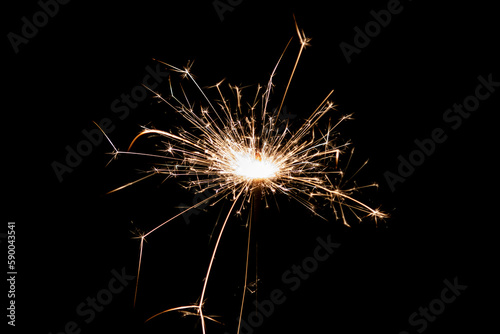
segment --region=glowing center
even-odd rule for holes
[[[255,155],[257,156],[248,153],[236,154],[234,173],[239,176],[251,179],[259,179],[270,178],[275,177],[277,172],[278,172],[278,168],[275,164],[268,160],[261,158],[259,154]]]

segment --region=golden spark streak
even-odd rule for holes
[[[159,136],[167,140],[164,154],[142,154],[147,156],[164,158],[164,162],[158,165],[146,176],[109,192],[120,190],[155,174],[186,178],[187,187],[197,187],[200,192],[212,190],[214,194],[165,221],[141,236],[138,268],[134,301],[135,306],[143,256],[144,242],[147,236],[183,214],[203,204],[228,199],[233,202],[225,217],[213,250],[199,299],[195,304],[167,309],[152,316],[147,321],[167,312],[194,309],[201,320],[203,334],[206,332],[205,319],[214,320],[203,312],[207,288],[214,261],[223,233],[231,215],[242,211],[247,203],[253,203],[257,192],[266,200],[269,195],[282,194],[296,200],[319,217],[315,203],[322,199],[330,204],[337,218],[338,212],[344,224],[349,226],[343,208],[349,209],[357,217],[359,212],[376,220],[386,218],[386,214],[365,204],[351,195],[352,191],[363,187],[342,190],[343,171],[338,169],[339,156],[349,144],[338,143],[337,126],[351,115],[339,117],[339,121],[322,132],[317,130],[320,120],[330,112],[335,110],[335,105],[328,100],[332,94],[332,89],[314,111],[296,131],[290,130],[287,122],[279,124],[278,119],[302,53],[310,41],[294,22],[300,42],[300,48],[280,103],[274,113],[268,111],[273,77],[290,41],[281,55],[261,96],[261,88],[259,84],[253,103],[249,104],[246,117],[242,101],[242,88],[228,85],[237,99],[235,108],[224,96],[221,86],[223,80],[209,88],[216,88],[220,100],[213,104],[190,72],[191,62],[183,69],[158,61],[193,83],[209,107],[197,111],[189,101],[182,87],[182,98],[175,97],[170,79],[170,98],[166,99],[146,86],[153,94],[189,122],[191,131],[181,128],[174,133],[155,129],[145,129],[132,140],[126,152],[118,151],[106,135],[114,150],[114,159],[119,154],[140,154],[130,150],[137,140],[148,135]],[[261,115],[259,120],[254,114],[260,103]],[[245,296],[243,292],[239,324],[242,316]],[[248,248],[244,292],[247,287]],[[331,175],[339,175],[332,183]]]

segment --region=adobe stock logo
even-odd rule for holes
[[[190,210],[189,206],[184,203],[181,203],[178,208],[182,212],[182,216],[186,224],[190,225],[190,215],[197,215],[201,213],[209,203],[207,199],[216,194],[212,191],[205,191],[201,192],[193,188],[190,193],[194,194],[192,205]]]
[[[343,41],[339,45],[340,48],[348,64],[351,63],[353,54],[358,54],[369,45],[372,39],[376,37],[381,33],[382,29],[387,27],[392,20],[393,16],[401,13],[404,8],[399,0],[389,0],[385,9],[379,10],[380,11],[371,10],[370,14],[374,19],[365,24],[364,28],[362,29],[357,26],[354,27],[355,34],[353,38],[353,45]]]
[[[301,287],[302,283],[309,279],[318,269],[321,263],[325,263],[342,244],[331,241],[333,236],[329,235],[325,238],[319,237],[316,238],[317,244],[311,255],[303,258],[300,264],[294,264],[288,269],[282,273],[281,280],[286,285],[286,289],[277,288],[271,291],[268,298],[253,302],[255,308],[249,312],[246,317],[242,317],[241,322],[241,329],[238,333],[245,334],[253,334],[256,328],[261,327],[265,322],[265,320],[273,315],[278,306],[286,302],[289,293],[296,291]],[[237,322],[240,322],[238,317]],[[227,331],[225,334],[229,334]]]
[[[70,0],[41,0],[37,2],[41,10],[36,12],[32,15],[31,20],[24,16],[21,19],[22,23],[20,34],[8,32],[7,37],[16,55],[19,51],[19,47],[24,44],[28,44],[29,41],[37,36],[39,29],[44,27],[48,24],[49,20],[58,14],[60,9],[60,5],[68,4]]]
[[[162,68],[159,63],[155,68],[148,65],[145,69],[147,73],[143,78],[141,83],[131,88],[129,93],[122,93],[119,98],[115,99],[110,106],[111,111],[117,116],[118,120],[113,121],[111,118],[105,117],[95,123],[108,135],[116,129],[115,122],[125,120],[133,110],[137,108],[141,102],[145,101],[148,96],[148,89],[153,90],[169,76],[169,71]],[[83,158],[92,154],[94,147],[98,147],[103,141],[104,135],[97,127],[93,126],[90,130],[85,129],[80,132],[84,138],[74,145],[66,145],[65,149],[66,153],[65,158],[59,161],[55,160],[50,164],[59,182],[63,181],[65,175],[73,172],[82,162]]]
[[[224,16],[226,12],[231,12],[244,1],[242,0],[213,0],[212,4],[215,10],[218,15],[221,22],[224,21],[225,17]]]
[[[427,138],[415,139],[414,142],[416,148],[404,156],[399,154],[398,159],[398,166],[395,173],[388,170],[384,173],[384,177],[392,193],[396,190],[396,185],[403,182],[415,172],[416,168],[424,164],[427,158],[434,154],[438,145],[443,143],[449,138],[445,127],[435,127]],[[452,107],[444,111],[442,117],[443,121],[454,131],[458,130],[466,119],[470,117],[472,113],[479,109],[481,102],[488,100],[500,85],[500,81],[494,81],[492,72],[486,76],[480,75],[477,77],[478,83],[474,89],[474,93],[465,97],[461,103],[454,103]]]
[[[76,312],[78,316],[82,317],[85,324],[90,324],[96,318],[97,314],[103,311],[107,305],[109,305],[113,300],[114,296],[121,293],[129,284],[129,283],[135,279],[136,275],[128,275],[125,270],[125,268],[122,268],[120,273],[114,269],[110,271],[113,276],[108,282],[107,287],[98,291],[95,297],[87,297],[85,301],[79,304],[76,308]],[[66,323],[63,330],[55,333],[56,334],[78,334],[82,332],[81,324],[73,320]],[[48,333],[52,334],[52,332]]]
[[[425,331],[430,323],[434,322],[440,314],[441,315],[445,310],[447,305],[452,303],[467,289],[467,285],[460,284],[457,277],[455,277],[452,282],[446,278],[443,282],[446,287],[442,289],[439,297],[430,301],[427,307],[419,307],[418,312],[415,312],[410,315],[408,321],[411,327],[408,331],[401,331],[399,334],[421,333]]]

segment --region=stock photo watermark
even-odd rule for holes
[[[391,191],[394,192],[397,185],[402,183],[415,172],[416,168],[422,165],[435,151],[437,146],[445,142],[448,138],[447,131],[441,127],[437,127],[433,129],[428,137],[414,140],[415,148],[409,153],[404,156],[399,154],[398,159],[399,164],[394,173],[388,169],[384,174],[384,178]],[[478,83],[474,89],[474,93],[465,97],[461,103],[454,103],[452,107],[444,111],[442,118],[446,125],[453,130],[459,129],[463,123],[463,121],[467,119],[479,108],[481,103],[488,99],[496,90],[500,85],[500,81],[493,81],[493,72],[485,76],[481,75],[477,77]]]
[[[300,264],[294,264],[282,274],[281,279],[282,283],[286,286],[286,289],[277,288],[271,291],[268,298],[258,301],[254,301],[255,310],[251,311],[247,316],[241,319],[241,328],[240,333],[245,334],[251,334],[264,323],[266,319],[270,317],[274,314],[276,307],[286,302],[287,298],[287,293],[297,291],[305,280],[310,278],[313,273],[317,271],[321,263],[326,262],[330,257],[342,244],[331,241],[333,236],[329,235],[325,238],[321,237],[316,237],[317,245],[310,256],[303,258]],[[225,334],[229,334],[226,330]],[[239,318],[236,320],[239,322]]]
[[[148,89],[143,86],[145,86],[152,90],[156,89],[169,75],[169,71],[164,69],[159,63],[154,68],[149,65],[145,67],[146,74],[143,78],[140,84],[133,87],[129,93],[122,93],[119,98],[113,100],[110,106],[111,111],[117,116],[120,121],[124,120],[129,116],[131,111],[138,107],[139,103],[143,102],[149,95]],[[84,138],[73,146],[67,145],[65,148],[66,154],[64,159],[59,161],[55,160],[50,164],[59,182],[63,182],[65,174],[71,173],[82,163],[83,159],[91,154],[94,148],[99,146],[103,141],[104,135],[96,126],[89,130],[85,129],[80,132]],[[110,118],[106,117],[95,123],[108,135],[116,129],[115,122]]]
[[[444,312],[448,305],[456,301],[457,298],[467,289],[467,285],[461,284],[458,281],[458,277],[456,277],[451,281],[446,278],[443,282],[445,286],[441,291],[439,297],[436,298],[430,301],[426,307],[419,307],[418,311],[412,313],[408,318],[408,322],[411,327],[410,329],[400,332],[399,334],[423,333],[428,328],[429,324],[433,322]]]
[[[16,282],[17,276],[16,253],[16,223],[12,221],[7,223],[7,233],[0,235],[1,238],[7,239],[7,273],[6,271],[7,279],[7,296],[8,300],[7,305],[7,322],[9,326],[16,327]]]
[[[21,46],[27,44],[38,35],[39,31],[48,24],[48,22],[58,14],[62,5],[69,4],[70,0],[41,0],[37,2],[40,10],[32,14],[30,18],[23,16],[21,19],[22,24],[17,33],[12,31],[7,34],[7,37],[15,53],[19,53]]]
[[[221,22],[223,22],[225,18],[226,13],[231,12],[244,1],[242,0],[213,0],[212,4]]]
[[[105,288],[98,291],[95,296],[89,296],[84,301],[77,305],[75,312],[82,319],[79,321],[70,320],[63,327],[63,331],[53,332],[49,332],[49,334],[79,334],[82,330],[82,324],[90,324],[96,318],[97,314],[101,312],[113,301],[114,297],[122,292],[136,277],[135,275],[128,275],[124,267],[123,267],[119,273],[116,269],[111,270],[112,277],[108,282]]]
[[[377,11],[371,9],[370,14],[373,19],[366,23],[363,28],[356,26],[353,29],[355,33],[352,44],[342,41],[339,46],[348,64],[352,63],[352,58],[355,53],[357,55],[371,43],[372,39],[376,38],[382,31],[382,29],[388,27],[394,16],[399,14],[403,11],[404,7],[399,0],[389,0],[386,6],[386,9],[382,9]]]
[[[190,218],[193,214],[195,216],[203,212],[205,208],[210,204],[207,200],[206,202],[199,205],[195,208],[191,209],[187,211],[185,210],[190,207],[184,203],[181,203],[178,208],[181,212],[186,211],[181,215],[188,226],[190,223]],[[194,193],[192,204],[191,207],[201,202],[214,195],[216,193],[207,191],[201,192],[192,189],[191,192]]]

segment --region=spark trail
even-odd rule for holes
[[[324,99],[298,129],[291,130],[287,121],[284,125],[277,122],[302,53],[310,41],[295,23],[300,45],[299,51],[279,106],[270,112],[269,107],[274,75],[292,39],[287,44],[271,74],[267,86],[258,85],[252,102],[244,103],[242,99],[243,93],[241,87],[228,85],[236,99],[233,103],[224,96],[222,86],[224,80],[207,89],[201,89],[190,70],[192,62],[182,69],[161,61],[167,67],[192,83],[206,105],[197,107],[189,101],[182,85],[180,97],[176,95],[170,79],[170,93],[168,99],[148,88],[156,98],[165,103],[190,124],[189,129],[179,128],[176,132],[146,128],[132,140],[127,151],[119,151],[107,137],[114,149],[114,158],[121,154],[138,154],[161,159],[159,163],[144,177],[111,191],[115,192],[151,176],[160,174],[184,180],[187,188],[197,188],[199,192],[209,191],[213,194],[139,236],[140,240],[139,260],[134,300],[136,305],[145,239],[151,234],[183,214],[206,203],[216,203],[223,200],[232,202],[217,236],[199,298],[195,303],[168,309],[151,316],[147,321],[165,313],[177,311],[198,316],[201,322],[202,333],[206,333],[206,320],[217,321],[211,316],[206,315],[204,310],[205,298],[214,261],[223,233],[232,215],[241,213],[247,209],[249,203],[262,200],[268,208],[268,197],[282,195],[294,199],[320,218],[317,208],[318,203],[328,203],[336,217],[349,227],[345,213],[350,212],[357,218],[371,217],[376,220],[385,218],[386,214],[365,204],[351,194],[362,187],[345,188],[344,171],[338,168],[339,156],[348,149],[349,143],[340,143],[337,126],[351,116],[340,116],[335,124],[328,123],[327,129],[321,129],[320,122],[326,115],[336,111],[335,106],[329,99],[334,90],[328,93]],[[160,136],[164,141],[164,148],[157,154],[131,152],[132,148],[137,141],[150,136]],[[240,319],[243,312],[248,269],[248,247]],[[217,99],[213,101],[207,97],[207,90],[215,91]],[[251,228],[250,217],[247,224]]]

